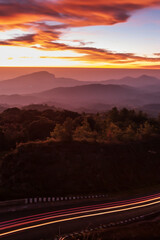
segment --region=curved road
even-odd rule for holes
[[[28,216],[5,221],[0,222],[0,239],[28,239],[32,240],[32,236],[36,237],[44,235],[48,232],[52,233],[52,237],[59,232],[64,233],[70,232],[68,231],[80,230],[89,224],[103,223],[107,223],[125,220],[126,218],[129,219],[132,217],[138,218],[140,216],[151,213],[160,209],[160,194],[156,194],[148,196],[127,200],[108,203],[98,204],[80,207],[75,207],[43,213]]]

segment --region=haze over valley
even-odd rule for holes
[[[103,81],[81,81],[69,78],[56,78],[56,76],[46,71],[41,71],[17,77],[17,78],[6,80],[0,82],[0,104],[10,106],[10,107],[17,106],[21,107],[25,105],[36,104],[46,104],[52,106],[78,111],[96,112],[108,110],[115,106],[118,107],[126,107],[144,110],[153,115],[159,114],[160,98],[160,79],[146,75],[142,75],[136,78],[130,77],[125,77],[118,80],[114,79]]]

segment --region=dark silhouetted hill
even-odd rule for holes
[[[158,141],[157,140],[149,142],[130,144],[104,144],[81,142],[75,142],[69,143],[49,141],[41,142],[31,142],[21,145],[15,150],[7,155],[4,160],[1,167],[1,188],[4,188],[6,192],[3,196],[7,197],[11,196],[15,198],[20,197],[20,198],[32,196],[63,196],[69,194],[86,194],[101,192],[105,192],[109,193],[114,192],[120,192],[132,189],[145,188],[159,184],[160,178],[159,174],[160,168],[159,162],[160,152]],[[149,150],[154,150],[157,154],[151,154]]]

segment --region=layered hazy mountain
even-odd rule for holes
[[[79,110],[95,112],[96,111],[104,111],[114,106],[121,107],[127,107],[143,109],[143,107],[152,113],[156,113],[160,112],[160,80],[157,78],[145,75],[136,78],[128,77],[117,80],[111,80],[95,82],[86,82],[65,78],[56,78],[53,74],[43,71],[0,82],[0,104],[7,104],[11,106],[22,106],[32,104],[44,104],[53,105],[57,107],[66,108],[73,110]]]
[[[0,95],[5,94],[5,95],[16,94],[27,94],[39,92],[51,89],[51,88],[62,87],[69,87],[74,86],[83,85],[87,84],[87,82],[79,81],[74,79],[68,78],[56,78],[55,75],[50,73],[46,71],[39,71],[41,72],[37,72],[30,74],[24,75],[19,77],[7,80],[1,81],[0,82]]]
[[[160,79],[158,79],[158,78],[146,75],[141,75],[141,76],[137,78],[130,77],[126,77],[116,80],[117,79],[113,79],[100,82],[103,84],[109,84],[122,85],[126,85],[139,88],[147,88],[151,86],[157,86],[157,84],[160,88]]]
[[[50,73],[46,71],[39,71],[41,72],[36,72],[34,73],[21,76],[11,79],[3,81],[0,81],[0,95],[21,94],[26,94],[42,92],[42,91],[49,90],[53,88],[64,87],[69,87],[80,86],[88,84],[96,84],[94,83],[106,85],[110,84],[115,85],[127,85],[132,87],[141,88],[142,88],[155,91],[157,90],[157,85],[160,89],[160,79],[151,76],[143,75],[137,78],[129,77],[127,77],[117,80],[114,79],[110,80],[96,82],[92,82],[80,81],[75,79],[69,78],[56,78],[55,75]]]
[[[52,101],[52,102],[56,101],[60,103],[64,103],[70,105],[78,107],[79,106],[84,106],[88,104],[94,104],[99,103],[104,104],[115,104],[124,103],[129,100],[128,99],[128,98],[133,99],[135,99],[135,95],[139,95],[140,94],[139,90],[136,89],[128,86],[122,85],[123,86],[111,85],[93,84],[89,84],[89,85],[64,88],[57,88],[47,91],[42,92],[35,95],[39,98],[43,98],[46,101]]]

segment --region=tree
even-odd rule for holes
[[[122,136],[122,131],[117,125],[112,122],[108,125],[110,126],[107,126],[106,131],[106,139],[110,141],[119,140],[121,140]]]
[[[140,139],[152,136],[155,134],[155,130],[153,125],[152,125],[147,121],[143,124],[141,124],[138,130],[137,134],[139,139]]]
[[[4,150],[5,148],[5,135],[2,128],[0,128],[0,150]]]
[[[136,140],[136,132],[132,125],[129,125],[125,130],[123,135],[123,139],[127,141],[131,141]]]
[[[35,140],[39,139],[41,140],[45,139],[45,138],[50,136],[50,133],[53,128],[53,121],[50,120],[44,117],[41,117],[41,118],[37,120],[30,123],[28,127],[28,130],[29,140]]]
[[[107,120],[110,122],[118,122],[119,120],[119,112],[117,108],[115,107],[113,108],[111,108],[113,109],[109,111],[107,115]]]
[[[62,141],[64,138],[65,132],[64,128],[61,124],[57,123],[53,131],[50,133],[51,137],[52,137],[58,140]]]
[[[52,137],[58,140],[63,141],[72,141],[72,134],[73,122],[71,118],[67,118],[63,124],[64,125],[60,124],[56,124],[56,125],[53,132],[51,132],[51,137]]]
[[[82,123],[82,125],[77,127],[74,132],[74,139],[77,140],[85,141],[87,140],[91,141],[95,141],[97,137],[97,133],[96,131],[92,131],[90,126],[86,118],[85,118]]]

